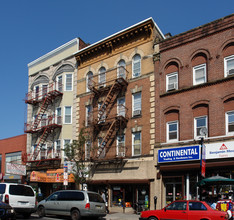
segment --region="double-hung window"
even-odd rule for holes
[[[132,133],[132,155],[135,156],[141,155],[141,132],[136,132]]]
[[[63,90],[63,84],[62,75],[61,75],[57,77],[57,90],[60,92],[64,91]]]
[[[125,157],[125,135],[123,134],[118,134],[117,137],[117,156],[120,157]]]
[[[72,74],[66,74],[66,78],[64,79],[66,79],[65,86],[65,90],[68,91],[72,91],[73,89],[73,78]]]
[[[178,73],[176,72],[168,74],[166,76],[166,87],[167,91],[174,90],[178,89]]]
[[[93,85],[93,72],[89,71],[86,77],[86,92],[89,92]]]
[[[125,97],[120,97],[122,98],[118,98],[117,101],[117,112],[118,116],[122,116],[125,117],[125,110],[126,112],[125,103]]]
[[[233,135],[234,133],[234,111],[229,111],[231,112],[227,112],[226,115],[226,134],[229,135]]]
[[[61,140],[56,140],[55,145],[55,157],[59,157],[60,159],[61,155]]]
[[[134,93],[133,96],[133,106],[132,110],[133,110],[132,114],[133,118],[135,116],[141,115],[141,98],[142,100],[141,96],[141,92],[137,92],[139,93]]]
[[[72,122],[72,107],[70,106],[65,106],[64,109],[64,124],[71,124]]]
[[[196,85],[201,84],[206,82],[206,64],[200,64],[202,65],[194,66],[193,69],[193,85]]]
[[[175,121],[171,122],[167,122],[167,142],[179,141],[178,140],[178,121]]]
[[[138,77],[141,75],[141,56],[138,54],[137,54],[133,57],[132,64],[132,76],[133,78]]]
[[[56,123],[59,125],[63,124],[62,123],[62,116],[61,118],[62,114],[61,107],[58,107],[56,110]]]
[[[86,106],[86,126],[90,126],[90,125],[92,121],[92,107],[93,106],[90,105]]]
[[[105,67],[101,67],[99,70],[99,85],[100,89],[101,87],[105,87],[106,79],[106,71]]]
[[[99,137],[98,140],[98,154],[99,158],[105,158],[105,147],[106,145],[105,140],[104,142],[102,137]]]
[[[207,116],[200,116],[202,117],[198,117],[194,118],[194,137],[197,138],[204,136],[204,130],[207,130],[208,126],[207,128]]]
[[[224,69],[225,77],[229,76],[230,75],[234,75],[234,55],[230,55],[232,56],[225,57],[224,60]]]
[[[125,67],[126,69],[126,64],[124,60],[120,60],[118,63],[117,68],[117,74],[118,78],[122,78],[121,77],[125,79],[126,78],[126,74],[125,71],[126,73]]]

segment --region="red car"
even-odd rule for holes
[[[141,216],[140,216],[139,220],[164,220],[168,219],[173,220],[179,219],[180,220],[220,220],[229,219],[228,213],[226,212],[214,210],[205,202],[204,201],[186,200],[178,200],[173,202],[164,208],[160,210],[153,210],[145,211],[141,212]]]

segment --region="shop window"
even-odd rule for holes
[[[22,153],[20,152],[16,152],[12,153],[8,153],[4,156],[6,156],[5,161],[7,163],[21,164],[22,162],[22,155],[21,157]]]
[[[167,122],[167,142],[178,141],[178,121],[174,121],[172,122]]]
[[[200,64],[202,65],[194,66],[193,69],[193,85],[196,85],[201,84],[206,82],[206,64]]]
[[[224,60],[224,69],[225,77],[232,75],[234,75],[234,55],[230,55],[232,56],[225,57]]]
[[[232,112],[227,112],[226,115],[226,134],[229,135],[229,134],[232,135],[234,134],[234,111],[230,111]]]
[[[132,155],[135,156],[141,155],[141,132],[134,132],[132,135]]]
[[[174,73],[167,74],[166,77],[166,87],[167,91],[175,90],[178,89],[178,72],[174,72]]]
[[[202,117],[198,117],[194,118],[194,138],[197,138],[205,136],[204,130],[205,131],[209,130],[208,129],[207,122],[207,116],[200,116]]]
[[[132,77],[135,78],[140,76],[141,74],[141,56],[138,54],[137,54],[133,57],[132,64]]]

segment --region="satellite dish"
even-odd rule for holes
[[[200,134],[201,136],[205,136],[206,137],[208,132],[206,127],[202,127],[200,130]]]

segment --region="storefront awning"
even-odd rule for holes
[[[213,176],[208,178],[202,179],[200,182],[199,181],[197,185],[199,186],[203,186],[218,185],[234,185],[234,179],[227,178],[222,176],[216,175],[217,176]]]

